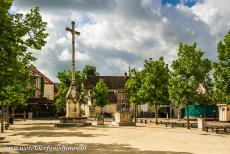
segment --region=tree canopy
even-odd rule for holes
[[[188,130],[190,128],[189,121],[189,110],[188,105],[191,103],[195,103],[199,104],[206,103],[210,103],[208,91],[210,89],[207,89],[210,84],[209,72],[211,69],[211,63],[208,59],[204,59],[203,56],[204,53],[199,49],[197,49],[197,44],[195,43],[191,45],[181,43],[179,46],[178,59],[174,60],[172,63],[172,67],[173,71],[170,73],[172,74],[171,78],[169,82],[169,91],[170,99],[178,104],[180,104],[187,105],[186,109],[187,117],[187,126]],[[197,90],[201,84],[202,85],[206,88],[206,92],[201,92],[197,91]]]
[[[142,104],[142,99],[140,95],[139,96],[139,91],[141,87],[142,81],[141,83],[142,77],[142,76],[141,72],[139,72],[135,69],[131,69],[129,73],[129,77],[127,81],[126,80],[125,88],[129,99],[129,103],[138,105]]]
[[[13,0],[4,0],[0,2],[0,53],[1,51],[0,58],[0,105],[8,105],[12,102],[16,102],[21,103],[25,102],[30,94],[28,91],[28,84],[30,84],[29,73],[27,67],[30,63],[30,62],[35,60],[30,50],[35,49],[40,50],[46,43],[45,39],[48,35],[46,32],[46,27],[47,23],[42,21],[42,17],[39,13],[39,9],[37,6],[28,13],[24,15],[19,13],[11,14],[8,11],[12,4]]]
[[[145,103],[149,103],[150,105],[157,104],[168,104],[169,102],[168,86],[169,78],[169,71],[167,66],[164,61],[163,57],[160,57],[159,60],[155,60],[155,61],[151,59],[149,60],[145,60],[144,68],[143,73],[144,74],[142,80],[142,86],[140,90],[142,96]]]
[[[214,70],[213,74],[214,80],[214,93],[213,97],[214,101],[221,103],[230,104],[230,30],[225,36],[224,40],[219,42],[217,46],[218,58],[218,62],[213,64]]]
[[[210,86],[210,80],[209,73],[211,69],[211,63],[208,59],[204,59],[203,56],[204,53],[199,49],[197,49],[197,44],[195,43],[191,45],[181,43],[179,47],[178,58],[172,62],[172,67],[173,71],[171,72],[172,76],[169,83],[169,92],[171,100],[179,104],[183,104],[187,105],[189,102],[192,103],[197,103],[201,104],[206,102],[201,102],[200,100],[204,101],[204,100],[208,99],[208,94],[206,93],[198,93],[197,90],[200,84],[202,84],[205,88],[209,88]],[[203,100],[204,96],[206,96],[205,99],[204,98]]]
[[[100,74],[96,71],[96,67],[94,66],[89,65],[85,65],[82,71],[82,76],[86,78],[88,75],[98,75]]]
[[[58,108],[62,107],[65,108],[66,99],[66,95],[68,91],[69,87],[71,83],[71,77],[72,73],[69,69],[69,71],[58,72],[58,74],[57,76],[60,81],[60,83],[58,83],[58,92],[55,98],[55,104]],[[80,71],[76,71],[75,73],[76,79],[76,83],[75,81],[77,91],[80,95],[80,101],[83,102],[84,94],[83,90],[83,86],[84,78],[82,78]]]
[[[58,93],[55,98],[55,105],[60,108],[61,107],[65,108],[66,99],[65,98],[68,90],[71,83],[71,76],[72,72],[70,70],[68,71],[58,72],[58,74],[57,76],[60,81],[60,83],[58,83]],[[89,65],[85,65],[83,69],[82,68],[82,73],[81,71],[77,71],[75,72],[76,80],[75,85],[76,83],[77,90],[80,95],[80,102],[83,103],[85,102],[84,97],[85,96],[84,89],[84,83],[86,80],[87,79],[86,76],[91,75],[95,75],[97,74],[96,69],[96,67]]]
[[[107,103],[108,105],[108,87],[106,85],[105,81],[102,79],[100,79],[96,85],[92,90],[93,106],[95,106],[104,107]]]
[[[26,105],[29,96],[31,96],[31,80],[30,80],[28,67],[31,61],[34,61],[35,59],[32,54],[29,50],[34,49],[40,50],[44,46],[46,42],[45,40],[48,35],[46,32],[46,27],[47,23],[42,21],[42,17],[39,13],[39,9],[37,6],[28,13],[24,15],[19,13],[14,14],[10,14],[8,10],[9,10],[12,4],[13,0],[1,0],[0,3],[0,66],[0,105],[2,108],[1,132],[3,132],[3,114],[5,106],[15,105],[19,104]]]

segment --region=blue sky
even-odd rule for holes
[[[183,4],[186,6],[191,7],[196,4],[197,0],[161,0],[161,2],[163,5],[170,4],[172,5]]]

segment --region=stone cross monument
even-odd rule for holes
[[[75,22],[73,21],[70,23],[72,24],[72,28],[66,27],[66,31],[67,31],[71,32],[72,36],[72,74],[71,83],[68,91],[66,95],[66,117],[73,118],[80,117],[80,104],[79,99],[80,101],[80,96],[76,89],[76,85],[75,68],[75,35],[80,35],[80,32],[75,31]]]

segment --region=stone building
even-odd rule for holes
[[[28,112],[32,112],[33,117],[42,117],[53,116],[55,112],[54,101],[55,94],[57,93],[57,87],[56,87],[54,82],[53,82],[36,68],[36,67],[32,65],[32,66],[29,67],[30,74],[32,78],[34,85],[34,92],[32,96],[28,99]]]
[[[102,76],[90,75],[88,76],[86,81],[84,84],[85,91],[86,95],[86,104],[84,104],[82,105],[82,109],[84,113],[85,116],[90,117],[95,117],[97,113],[98,114],[99,114],[101,109],[98,107],[93,107],[92,104],[92,100],[93,98],[91,96],[93,87],[95,87],[97,83],[100,79],[103,79],[105,82],[108,88],[109,101],[109,105],[107,105],[102,109],[104,113],[113,114],[117,111],[126,110],[129,108],[125,91],[125,85],[127,78],[127,74],[124,75],[126,76]]]

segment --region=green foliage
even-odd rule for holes
[[[58,85],[58,93],[55,98],[55,104],[58,108],[62,107],[65,108],[66,99],[65,98],[68,91],[69,87],[71,83],[71,71],[65,72],[67,71],[62,71],[64,72],[58,72],[58,74],[57,76],[60,81],[60,82]],[[89,65],[85,65],[82,71],[83,72],[78,71],[77,70],[75,75],[76,77],[76,84],[77,90],[80,95],[80,101],[81,103],[85,103],[85,98],[84,100],[85,95],[84,90],[84,82],[85,82],[87,78],[85,77],[88,75],[94,75],[98,74],[96,71],[96,67]]]
[[[151,60],[145,60],[144,69],[143,71],[139,72],[134,69],[131,70],[129,78],[126,83],[125,87],[128,94],[130,103],[137,104],[149,103],[150,105],[157,104],[168,104],[169,102],[168,85],[169,77],[169,71],[162,57],[160,59],[155,61]]]
[[[58,83],[58,92],[55,98],[55,104],[58,108],[63,107],[65,108],[66,99],[66,95],[68,91],[69,87],[71,83],[71,76],[72,72],[70,71],[64,71],[62,72],[58,72],[58,74],[57,76],[60,81],[60,83]],[[76,83],[77,91],[80,95],[81,102],[85,101],[84,100],[84,96],[83,87],[84,78],[82,78],[81,73],[78,71],[75,72],[76,79]]]
[[[96,85],[92,90],[93,103],[93,107],[94,106],[104,107],[107,103],[108,105],[108,89],[103,79],[100,79]]]
[[[100,74],[96,71],[96,67],[94,66],[89,65],[85,65],[82,71],[82,76],[86,78],[87,78],[88,75],[98,75]]]
[[[223,103],[230,104],[230,30],[226,35],[224,39],[224,40],[219,42],[217,47],[218,51],[218,62],[213,64],[214,70],[213,74],[214,78],[214,93],[213,97],[214,101]]]
[[[131,71],[129,73],[129,77],[127,81],[126,82],[125,87],[127,94],[129,98],[129,102],[132,104],[141,104],[142,102],[142,98],[139,94],[139,91],[141,87],[142,81],[141,83],[142,77],[142,76],[141,72],[139,72],[135,69],[131,69]]]
[[[41,49],[41,47],[45,45],[45,39],[48,35],[45,30],[47,23],[43,22],[39,13],[39,8],[37,7],[31,10],[31,12],[25,15],[17,13],[11,16],[8,11],[10,8],[13,1],[11,0],[2,0],[0,3],[0,53],[1,51],[0,58],[0,105],[8,105],[16,103],[25,103],[27,99],[31,94],[31,81],[29,77],[29,72],[26,66],[30,65],[30,62],[36,60],[28,50],[29,48],[36,49]]]
[[[169,78],[169,72],[168,68],[163,59],[163,57],[162,57],[158,59],[160,60],[154,60],[156,61],[150,60],[145,60],[144,69],[143,73],[144,73],[142,80],[142,85],[140,90],[140,94],[143,98],[144,103],[148,103],[151,105],[156,104],[154,105],[163,104],[168,104],[169,102],[168,86]]]
[[[169,91],[170,99],[173,101],[177,102],[179,104],[188,104],[189,102],[194,103],[210,103],[208,91],[206,93],[201,93],[197,92],[197,88],[198,88],[200,84],[203,84],[207,91],[210,87],[211,89],[211,87],[209,75],[209,71],[211,70],[211,62],[207,59],[203,59],[203,52],[197,48],[196,42],[192,45],[182,44],[182,42],[179,47],[178,58],[178,59],[173,61],[172,66],[173,69],[172,76],[169,83]]]

